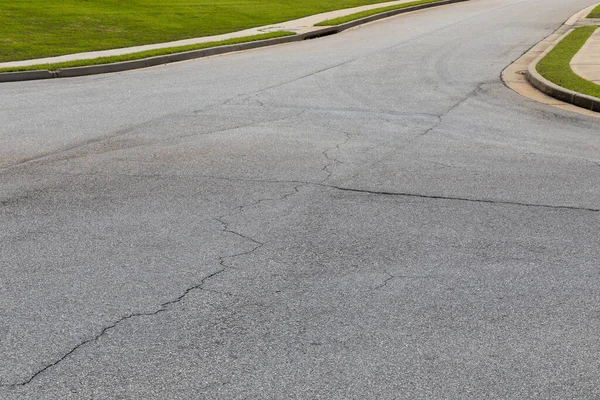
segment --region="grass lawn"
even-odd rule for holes
[[[389,11],[406,8],[419,5],[430,3],[435,3],[441,0],[418,0],[407,3],[401,4],[378,8],[370,10],[360,12],[346,16],[328,20],[315,24],[318,26],[331,26],[338,25],[355,20],[367,17],[373,15]]]
[[[598,6],[589,14],[587,18],[600,18],[600,6]]]
[[[574,73],[570,66],[570,61],[581,48],[596,29],[594,25],[576,29],[564,39],[545,57],[537,64],[537,71],[545,78],[558,85],[568,89],[600,98],[600,85],[595,84],[580,77]]]
[[[145,51],[117,56],[101,57],[93,59],[73,61],[50,64],[41,64],[30,66],[4,68],[0,68],[0,73],[7,72],[27,71],[36,70],[45,70],[54,71],[65,68],[113,63],[125,61],[136,60],[157,56],[221,46],[237,44],[286,36],[295,35],[294,32],[279,31],[275,32],[213,42],[209,42],[198,44]]]
[[[168,0],[5,0],[0,7],[0,62],[13,61],[60,55],[78,52],[116,48],[220,34],[297,18],[322,12],[380,2],[379,0]]]

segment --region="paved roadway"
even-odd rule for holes
[[[493,398],[588,399],[600,397],[600,120],[550,108],[514,94],[499,81],[500,71],[573,14],[597,0],[478,0],[398,17],[322,39],[113,75],[0,85],[0,219],[0,399],[367,399],[474,399]]]

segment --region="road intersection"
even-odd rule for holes
[[[592,398],[600,396],[599,374],[600,142],[599,120],[546,106],[516,94],[500,81],[501,71],[579,10],[594,3],[588,0],[477,0],[392,18],[321,39],[129,72],[59,80],[2,84],[0,95],[0,221],[0,313],[0,399],[155,398],[407,398]]]

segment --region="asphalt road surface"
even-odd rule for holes
[[[600,120],[535,103],[503,86],[499,73],[522,53],[559,27],[569,16],[598,0],[476,0],[389,19],[326,38],[123,73],[59,80],[1,84],[0,97],[0,399],[592,399],[600,397]]]

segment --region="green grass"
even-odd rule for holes
[[[600,18],[600,6],[598,6],[589,14],[587,18]]]
[[[560,86],[568,89],[600,98],[600,85],[595,84],[580,77],[574,73],[570,66],[570,61],[581,48],[596,29],[596,25],[577,28],[564,39],[545,57],[537,64],[537,70],[543,77]]]
[[[380,2],[379,0],[168,0],[2,0],[0,7],[0,62],[23,60],[61,55],[79,52],[110,49],[220,34],[294,19],[318,13]]]
[[[66,68],[113,63],[125,61],[137,60],[145,58],[183,52],[221,46],[237,44],[260,40],[263,40],[286,36],[295,35],[295,32],[280,31],[274,32],[214,42],[209,42],[197,44],[145,51],[117,56],[102,57],[88,60],[81,60],[57,63],[49,64],[41,64],[30,66],[4,68],[0,68],[0,73],[7,72],[29,71],[36,70],[45,70],[54,71]]]
[[[323,21],[315,25],[318,26],[333,26],[338,25],[377,14],[389,11],[411,7],[424,4],[433,3],[441,1],[442,0],[420,0],[407,3],[384,7],[364,11],[341,17]]]

